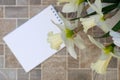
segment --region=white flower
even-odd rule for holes
[[[88,1],[88,3],[93,10],[97,12],[97,13],[98,14],[93,16],[96,21],[96,23],[99,27],[100,28],[106,33],[110,30],[106,24],[105,21],[104,16],[102,12],[102,5],[101,0],[95,0],[95,2],[96,3],[92,4]]]
[[[81,37],[79,36],[81,35],[76,34],[76,36],[73,30],[75,27],[76,26],[72,26],[72,24],[60,14],[61,19],[63,20],[64,24],[59,24],[53,23],[55,24],[56,24],[56,25],[61,31],[61,36],[66,46],[67,50],[70,54],[72,57],[76,59],[77,57],[77,55],[74,49],[74,45],[76,45],[78,48],[83,49],[85,48],[85,46]]]
[[[112,39],[115,45],[119,47],[120,47],[120,33],[116,32],[111,30],[110,33],[110,34],[112,37]]]
[[[118,58],[120,58],[120,54],[119,56],[117,52],[116,54],[113,50],[114,50],[114,44],[113,44],[109,46],[104,47],[106,46],[102,46],[104,45],[94,39],[92,36],[88,35],[89,38],[91,42],[101,49],[102,50],[102,54],[98,61],[97,62],[92,64],[91,67],[91,68],[97,72],[97,73],[104,74],[106,71],[108,65],[112,56]],[[114,52],[114,53],[113,54],[113,52]]]
[[[95,20],[95,19],[91,17],[92,18],[80,18],[81,23],[83,26],[85,34],[86,32],[87,34],[87,30],[95,26],[96,25]]]
[[[60,33],[53,34],[53,32],[49,32],[48,34],[48,38],[47,41],[49,42],[52,49],[58,50],[63,42],[61,38],[61,37]]]
[[[112,57],[110,54],[109,57],[108,55],[106,59],[99,59],[96,63],[92,63],[91,66],[92,70],[95,70],[97,73],[102,74],[106,73],[107,68],[110,61]],[[104,56],[105,56],[105,55],[104,54]]]
[[[80,13],[82,11],[83,5],[84,0],[57,0],[60,2],[68,2],[70,3],[66,3],[63,7],[62,12],[67,13],[75,12],[79,9],[78,8],[81,10]]]

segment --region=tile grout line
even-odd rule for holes
[[[5,4],[3,7],[3,18],[0,19],[3,19],[5,18]]]
[[[68,52],[66,50],[66,80],[68,80],[68,58],[67,54]]]
[[[93,69],[91,73],[92,77],[92,80],[94,80],[94,74]]]
[[[18,69],[16,69],[16,80],[18,80]]]
[[[28,0],[28,19],[30,19],[30,0]]]
[[[5,68],[5,54],[6,56],[5,49],[5,44],[3,44],[4,48],[3,47],[4,51],[4,64],[3,68]]]
[[[117,80],[119,80],[119,59],[117,59]]]
[[[30,71],[28,77],[29,79],[27,80],[30,80]]]
[[[16,0],[16,7],[18,2],[17,0]]]

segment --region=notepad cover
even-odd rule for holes
[[[47,36],[48,32],[52,31],[55,32],[60,32],[58,28],[53,24],[51,20],[52,20],[60,25],[61,21],[55,10],[52,5],[50,5],[38,14],[19,27],[4,37],[3,39],[15,56],[26,72],[28,72],[47,59],[51,56],[56,53],[56,50],[51,49],[50,46],[47,41]]]

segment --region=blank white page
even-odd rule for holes
[[[54,6],[50,5],[41,12],[22,25],[4,37],[3,39],[6,43],[10,49],[16,57],[19,62],[22,66],[26,72],[28,72],[32,69],[34,68],[41,63],[51,56],[56,53],[56,50],[54,50],[50,48],[50,44],[47,42],[47,38],[48,32],[52,31],[55,32],[60,32],[58,28],[51,22],[51,20],[55,21],[55,22],[60,24],[62,22],[58,15],[57,14],[57,13],[53,7]],[[63,47],[62,45],[61,49]]]

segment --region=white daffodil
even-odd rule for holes
[[[92,36],[88,35],[89,38],[92,43],[94,44],[102,50],[102,54],[100,58],[96,63],[94,63],[91,66],[92,69],[95,70],[97,73],[104,74],[106,72],[107,67],[113,55],[113,57],[120,58],[120,55],[117,54],[117,53],[114,52],[114,47],[115,45],[113,44],[109,46],[107,46],[105,47],[105,46],[103,46],[104,45],[94,39]],[[114,53],[113,53],[114,52]]]
[[[95,2],[96,3],[92,4],[88,1],[88,3],[93,10],[97,12],[97,15],[92,16],[95,20],[96,25],[100,27],[98,28],[100,28],[106,33],[110,30],[106,24],[105,21],[104,16],[102,12],[102,5],[101,0],[95,0]],[[90,18],[91,20],[91,17]]]
[[[106,59],[102,59],[100,58],[96,63],[92,63],[91,66],[92,70],[95,70],[97,73],[102,74],[106,73],[107,68],[110,61],[112,57],[110,54],[109,57],[108,55]],[[104,56],[105,56],[105,55],[104,54]]]
[[[81,10],[80,13],[82,11],[83,5],[84,0],[59,0],[57,1],[61,3],[62,2],[70,2],[68,3],[67,3],[63,6],[62,11],[62,12],[67,13],[75,12],[79,9],[78,8]]]
[[[96,25],[95,20],[95,19],[91,17],[92,18],[80,18],[81,23],[83,26],[85,34],[86,32],[87,34],[87,30],[95,26]]]
[[[54,23],[61,31],[61,36],[66,46],[67,50],[70,54],[72,57],[76,59],[77,57],[77,55],[74,49],[74,45],[76,45],[78,48],[83,49],[85,48],[85,46],[81,37],[79,37],[81,36],[76,34],[76,36],[73,30],[75,27],[76,26],[72,26],[72,24],[60,14],[61,19],[63,20],[64,24],[58,24]]]
[[[61,36],[61,34],[59,33],[53,34],[53,32],[49,32],[48,34],[48,38],[47,41],[49,42],[52,49],[58,50],[63,42]]]
[[[112,39],[115,45],[119,47],[120,47],[120,33],[116,32],[111,30],[110,33],[110,34],[112,37]]]

